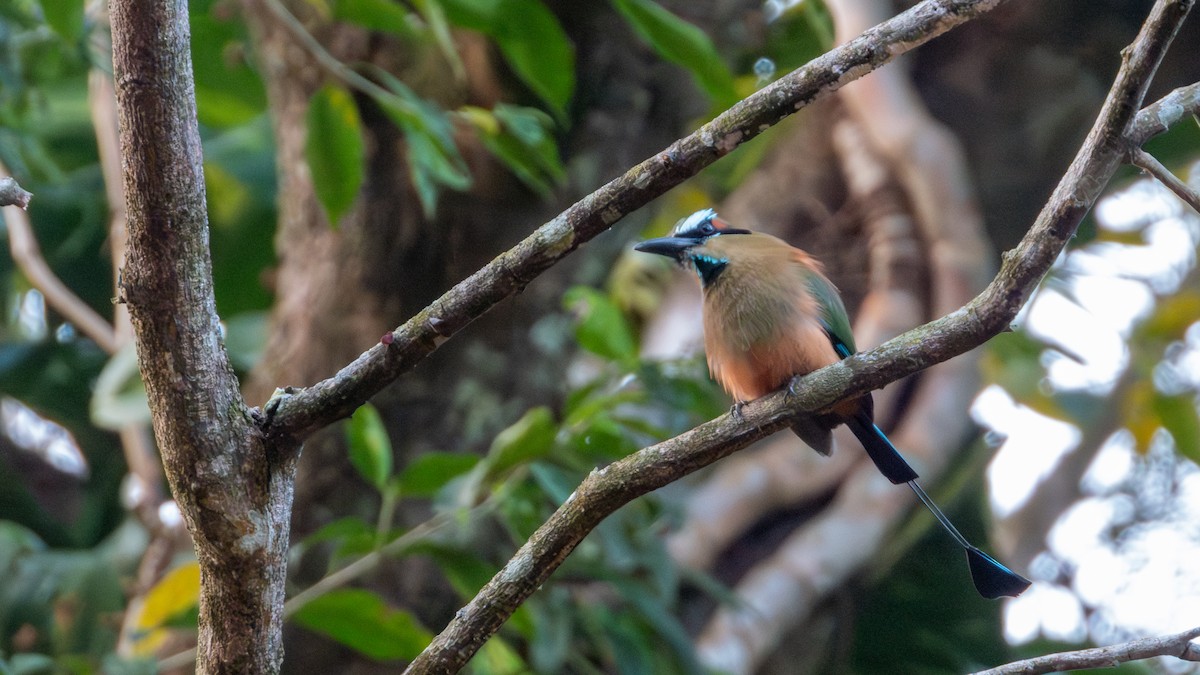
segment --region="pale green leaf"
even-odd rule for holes
[[[558,119],[566,120],[566,109],[574,92],[575,82],[575,63],[573,47],[552,12],[540,0],[443,0],[447,18],[454,24],[486,34],[495,41],[502,55],[515,74],[540,98],[545,102]]]
[[[477,129],[479,137],[490,152],[505,163],[514,174],[528,186],[543,195],[547,195],[554,187],[565,179],[565,173],[558,156],[558,148],[550,133],[551,119],[541,111],[531,108],[500,104],[492,111],[471,107],[462,109],[463,116]]]
[[[410,462],[398,475],[396,483],[401,495],[408,497],[430,497],[453,479],[471,470],[480,460],[480,456],[469,454],[431,452],[419,456]]]
[[[453,139],[453,129],[446,113],[418,96],[405,84],[381,69],[372,70],[390,94],[375,97],[383,110],[404,133],[408,146],[407,158],[412,174],[413,183],[426,215],[432,216],[436,210],[439,185],[463,191],[470,186],[471,177]]]
[[[624,363],[631,363],[637,359],[637,344],[631,327],[623,314],[608,295],[588,287],[579,286],[568,290],[564,298],[564,303],[577,316],[576,336],[580,346],[606,359]]]
[[[384,489],[392,473],[393,461],[392,448],[389,437],[378,412],[369,402],[356,410],[346,427],[351,462],[363,478],[380,490]]]
[[[331,226],[335,227],[356,198],[364,178],[365,145],[362,136],[361,123],[356,106],[348,91],[333,85],[329,85],[316,92],[310,101],[306,120],[307,126],[306,158],[309,165],[316,194],[328,216]]]
[[[412,660],[432,641],[432,634],[419,623],[409,612],[389,607],[379,596],[365,589],[339,589],[318,597],[302,607],[292,618],[297,624],[328,637],[372,659],[379,661]]]
[[[372,30],[390,33],[408,38],[414,37],[416,33],[409,13],[402,4],[393,0],[336,0],[333,9],[333,18],[359,25]]]
[[[718,106],[729,107],[738,100],[732,75],[706,34],[696,26],[676,16],[651,0],[612,0],[615,7],[642,38],[648,42],[663,58],[687,69]]]
[[[494,439],[487,456],[487,466],[489,475],[498,476],[518,465],[530,462],[546,455],[552,447],[557,431],[553,416],[549,409],[544,407],[538,407],[530,410],[519,420],[499,433]]]
[[[91,421],[98,427],[114,431],[136,424],[150,424],[151,416],[146,392],[139,370],[134,342],[129,342],[106,363],[95,383],[90,404]]]

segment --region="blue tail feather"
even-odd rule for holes
[[[849,427],[862,444],[868,455],[880,472],[894,484],[907,483],[940,524],[966,552],[973,583],[981,596],[991,599],[1007,596],[1015,597],[1032,585],[1029,580],[1011,570],[969,542],[959,531],[916,481],[918,475],[911,467],[887,437],[872,420],[870,412],[865,409],[846,422]]]
[[[858,439],[880,472],[894,484],[902,484],[917,479],[918,475],[911,467],[887,437],[870,418],[868,413],[860,412],[846,423]]]

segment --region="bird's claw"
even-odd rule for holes
[[[730,408],[730,415],[739,423],[744,422],[744,416],[742,413],[742,409],[748,402],[739,400]]]
[[[793,376],[789,381],[786,390],[786,398],[790,400],[799,394],[799,383],[801,379],[801,376]]]

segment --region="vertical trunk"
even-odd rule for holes
[[[282,659],[281,635],[286,555],[295,454],[268,450],[257,438],[251,413],[245,406],[223,346],[213,293],[201,151],[196,119],[186,1],[114,0],[112,7],[114,67],[130,239],[120,288],[132,319],[140,365],[168,480],[193,538],[201,569],[200,627],[197,671],[207,673],[277,673]]]

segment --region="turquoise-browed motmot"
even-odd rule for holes
[[[821,264],[805,252],[773,236],[732,227],[707,208],[679,221],[670,237],[647,240],[635,246],[636,250],[671,257],[697,274],[703,291],[703,320],[706,355],[711,374],[737,402],[737,406],[790,384],[795,376],[804,375],[852,355],[856,350],[846,310],[835,286],[824,274]],[[983,597],[1017,596],[1031,583],[968,542],[918,484],[917,474],[873,421],[873,399],[870,394],[836,404],[827,414],[800,419],[791,428],[816,451],[828,455],[832,446],[831,428],[843,422],[850,428],[880,472],[894,484],[907,483],[944,528],[966,550],[973,582]]]

